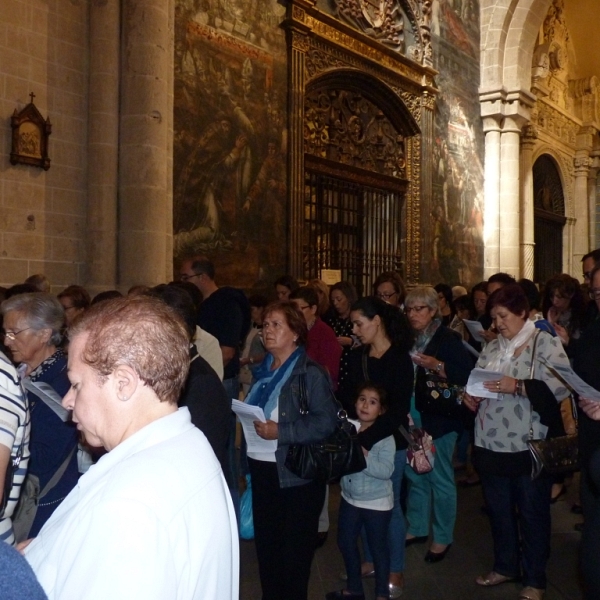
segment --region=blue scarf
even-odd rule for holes
[[[270,418],[271,413],[278,405],[279,392],[288,379],[297,361],[305,351],[303,346],[299,346],[288,358],[284,363],[274,370],[270,369],[275,357],[268,353],[265,359],[254,372],[256,382],[250,390],[246,403],[252,405],[262,407],[266,418]]]

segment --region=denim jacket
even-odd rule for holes
[[[363,501],[374,500],[393,496],[391,477],[394,469],[394,462],[396,450],[396,446],[393,436],[388,436],[374,445],[366,458],[367,466],[363,471],[342,477],[341,481],[342,495],[349,500]]]
[[[322,367],[313,361],[304,353],[299,358],[288,379],[281,389],[278,401],[278,447],[276,451],[276,458],[280,487],[285,488],[306,484],[310,481],[298,477],[285,467],[285,461],[290,444],[307,444],[317,442],[329,436],[336,428],[338,407],[332,389],[330,378]],[[300,377],[302,373],[306,374],[306,383],[308,406],[308,414],[300,415],[300,402],[299,385]]]

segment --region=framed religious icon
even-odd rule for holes
[[[31,101],[18,113],[16,108],[11,118],[12,134],[12,150],[10,156],[11,165],[22,164],[36,166],[48,170],[50,166],[50,160],[48,156],[48,140],[52,127],[48,117],[45,121],[33,101],[35,95],[32,91],[30,95]]]

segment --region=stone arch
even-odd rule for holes
[[[531,79],[531,66],[535,40],[552,0],[512,0],[502,3],[497,0],[481,0],[481,24],[483,35],[481,41],[481,91],[496,90],[518,90],[529,91]]]

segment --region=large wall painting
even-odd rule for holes
[[[436,80],[440,93],[436,100],[432,212],[430,235],[433,249],[428,278],[434,283],[443,282],[453,285],[471,286],[481,280],[483,275],[483,167],[484,143],[478,96],[478,84],[480,80],[479,59],[479,0],[434,0],[432,7],[432,39],[434,67],[440,72]]]
[[[193,254],[206,254],[217,263],[219,280],[250,288],[258,282],[269,282],[284,271],[286,246],[286,80],[285,37],[279,26],[286,10],[274,0],[189,0],[176,6],[174,132],[174,260]]]

